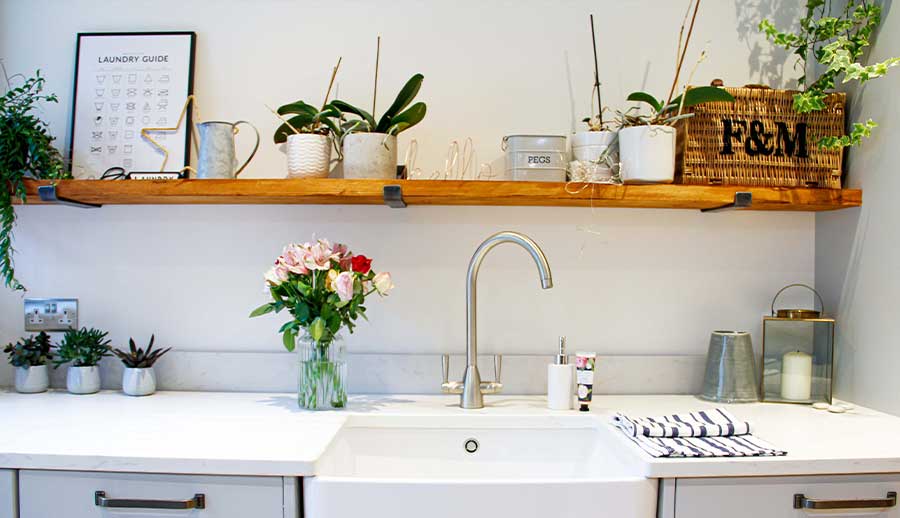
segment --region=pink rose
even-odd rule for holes
[[[309,252],[299,245],[292,244],[286,247],[283,253],[276,262],[276,264],[282,264],[290,271],[296,274],[303,275],[309,273],[309,269],[304,265],[304,258],[309,255]]]
[[[350,300],[353,298],[354,290],[353,288],[354,280],[352,273],[344,271],[337,275],[333,284],[338,295],[341,301],[345,302]]]
[[[372,281],[376,290],[382,295],[386,295],[389,291],[395,287],[392,281],[390,274],[387,272],[383,272],[375,275]]]

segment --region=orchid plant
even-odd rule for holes
[[[293,318],[281,327],[284,347],[289,351],[294,351],[296,338],[301,331],[305,330],[318,347],[327,348],[337,333],[345,326],[352,334],[357,318],[366,318],[364,300],[374,293],[384,297],[394,287],[390,274],[386,272],[377,273],[371,269],[372,260],[363,255],[354,255],[345,244],[333,244],[323,238],[312,243],[292,244],[286,246],[271,268],[265,273],[265,282],[273,301],[262,305],[251,313],[250,318],[287,309]]]

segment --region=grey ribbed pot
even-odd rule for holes
[[[711,334],[708,352],[703,390],[699,397],[706,400],[727,403],[742,403],[758,401],[758,380],[756,372],[756,363],[750,334],[746,332],[715,331]]]

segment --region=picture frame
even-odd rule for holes
[[[186,100],[193,94],[196,41],[196,33],[189,31],[161,31],[157,32],[86,32],[77,34],[76,59],[71,124],[70,171],[77,179],[98,179],[110,168],[120,167],[127,173],[135,171],[160,171],[164,158],[162,153],[141,136],[142,128],[175,126]],[[185,119],[177,130],[153,136],[170,152],[164,170],[178,172],[190,165],[192,110],[187,110]]]

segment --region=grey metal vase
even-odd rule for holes
[[[706,369],[702,393],[699,397],[706,400],[727,403],[758,402],[758,379],[756,373],[756,363],[750,334],[746,332],[714,331],[711,335],[707,358]]]

